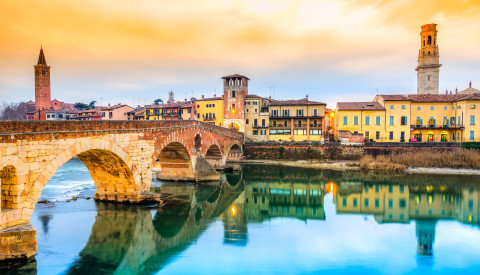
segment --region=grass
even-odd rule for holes
[[[451,151],[443,151],[439,152],[427,151],[420,151],[396,153],[386,156],[379,156],[375,157],[368,155],[363,156],[360,161],[360,165],[362,169],[369,170],[398,171],[402,171],[402,165],[404,170],[408,167],[446,168],[467,169],[480,169],[480,152],[476,150],[460,149],[461,148]]]

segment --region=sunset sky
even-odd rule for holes
[[[33,66],[37,60],[41,44],[44,49],[47,62],[51,67],[52,97],[69,103],[97,101],[103,105],[121,103],[140,105],[149,104],[156,98],[168,99],[168,91],[173,90],[177,100],[193,97],[220,95],[222,91],[222,76],[237,73],[250,77],[249,93],[280,99],[299,99],[308,94],[310,99],[325,102],[332,108],[337,101],[370,101],[376,93],[415,93],[417,56],[420,45],[420,26],[429,23],[437,23],[441,66],[440,73],[440,91],[468,88],[470,79],[476,88],[480,88],[480,1],[476,0],[404,0],[398,1],[376,0],[348,0],[338,1],[316,0],[167,0],[89,0],[77,1],[55,0],[1,0],[0,5],[0,102],[16,102],[34,100],[34,85]]]

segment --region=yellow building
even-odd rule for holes
[[[352,134],[362,135],[365,139],[380,142],[459,142],[480,141],[480,129],[478,125],[480,118],[480,93],[467,93],[453,94],[446,94],[378,95],[374,98],[374,102],[339,102],[335,111],[334,124],[335,140],[341,140],[340,131],[346,131]]]
[[[196,118],[197,120],[217,125],[218,126],[223,126],[224,114],[224,102],[223,97],[205,98],[202,94],[202,98],[195,101],[196,113]]]
[[[145,106],[145,120],[162,120],[162,105],[164,104],[152,104],[154,105],[149,105]]]
[[[245,98],[245,141],[269,141],[269,100],[256,95],[247,95]]]
[[[385,108],[377,102],[338,102],[335,111],[333,118],[334,136],[334,140],[341,140],[340,131],[348,131],[354,134],[361,134],[365,140],[383,141],[387,140],[385,120]],[[361,142],[364,140],[360,140],[356,142]]]
[[[326,103],[311,101],[307,99],[295,100],[270,100],[269,105],[270,110],[269,127],[269,139],[275,141],[323,141],[325,111]]]

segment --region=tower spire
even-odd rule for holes
[[[432,23],[432,24],[423,25],[421,28],[422,30],[420,34],[421,38],[421,45],[418,57],[418,65],[416,69],[417,73],[417,94],[439,94],[439,68],[442,66],[439,62],[439,51],[437,41],[437,31],[436,26],[438,25]]]
[[[38,60],[37,65],[47,65],[43,50],[43,49],[42,45],[41,47]]]

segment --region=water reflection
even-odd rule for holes
[[[335,208],[334,216],[361,215],[380,224],[407,224],[414,220],[416,229],[409,242],[416,237],[417,242],[418,264],[424,266],[433,265],[433,257],[434,249],[436,227],[440,220],[450,220],[474,226],[479,226],[480,191],[477,177],[460,177],[417,175],[381,175],[327,171],[283,167],[246,165],[241,171],[222,175],[222,184],[199,186],[177,183],[165,183],[152,187],[152,191],[160,193],[167,203],[163,207],[124,205],[105,203],[96,203],[96,217],[88,242],[65,273],[70,274],[109,274],[113,273],[128,274],[140,273],[145,274],[156,273],[178,259],[179,255],[192,246],[213,223],[220,222],[223,227],[223,246],[238,249],[247,249],[256,238],[250,238],[249,226],[276,219],[297,219],[303,221],[315,221],[325,228],[333,212],[325,210],[325,196],[329,193],[328,204],[331,210],[332,198]],[[50,216],[39,216],[47,232]],[[353,221],[351,226],[358,225]]]

